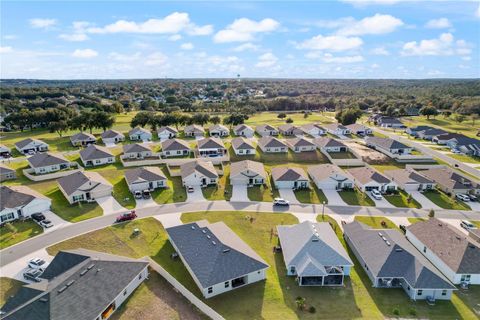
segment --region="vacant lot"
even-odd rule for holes
[[[345,144],[350,148],[356,152],[362,160],[370,164],[378,164],[388,162],[391,160],[389,157],[384,154],[370,148],[362,144],[358,143],[354,141],[341,141]]]

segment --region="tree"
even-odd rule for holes
[[[300,296],[296,298],[295,302],[297,306],[297,307],[299,310],[303,310],[305,307],[306,303],[306,299],[302,297],[301,298]]]
[[[214,116],[210,118],[210,122],[214,124],[219,124],[221,122],[221,118],[218,116]]]
[[[427,120],[429,120],[431,115],[435,117],[438,113],[437,109],[435,107],[428,105],[430,106],[425,106],[420,109],[419,112],[422,115],[426,116]]]
[[[434,209],[430,209],[429,213],[428,214],[429,218],[434,218],[435,214],[435,213]]]
[[[395,106],[391,105],[386,108],[385,112],[387,116],[395,116],[397,113]]]
[[[444,110],[446,111],[442,111],[442,116],[443,114],[444,118],[449,118],[452,114],[452,112],[448,110]]]
[[[277,118],[282,119],[286,118],[287,114],[286,116],[286,113],[279,113],[277,117]]]
[[[50,131],[52,132],[56,132],[61,138],[65,132],[68,131],[69,127],[68,122],[65,120],[62,120],[58,121],[50,122],[48,126]]]
[[[93,117],[95,121],[95,124],[97,128],[102,128],[104,132],[105,131],[110,128],[112,127],[115,122],[115,118],[113,115],[103,111],[98,111],[93,114]]]
[[[154,116],[151,112],[138,112],[133,118],[131,121],[130,126],[133,128],[139,126],[143,128],[144,127],[148,124],[152,122],[151,118]]]
[[[457,122],[458,123],[462,123],[465,119],[465,115],[457,113],[453,115],[453,120]]]
[[[286,123],[292,123],[295,121],[293,119],[289,117],[289,118],[286,119]]]
[[[210,118],[211,117],[207,114],[201,113],[195,113],[191,118],[191,123],[194,124],[202,125],[202,126],[209,122]]]
[[[248,116],[244,114],[235,113],[227,116],[223,119],[223,123],[226,125],[230,125],[231,126],[241,124],[243,124],[245,120],[246,120],[249,118]]]
[[[347,125],[356,123],[356,121],[360,118],[362,114],[361,110],[355,107],[356,108],[351,108],[343,109],[337,112],[335,116],[336,120],[343,125]]]

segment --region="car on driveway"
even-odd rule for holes
[[[379,190],[373,189],[375,190],[371,190],[370,193],[373,198],[377,200],[382,200],[382,195]]]
[[[46,219],[45,215],[41,213],[35,213],[31,215],[31,217],[34,221],[39,222]]]
[[[468,195],[471,201],[478,201],[478,197],[474,195],[470,194]]]
[[[148,190],[143,190],[142,195],[143,199],[149,199],[151,196],[150,191]]]
[[[43,270],[39,268],[37,269],[30,269],[26,270],[23,274],[23,278],[26,280],[37,282],[39,282],[42,280],[38,278],[42,275],[43,271]]]
[[[470,197],[468,195],[462,194],[456,194],[456,198],[459,200],[466,202],[469,202],[470,201]]]
[[[117,217],[116,220],[117,223],[122,222],[130,221],[135,219],[137,216],[135,212],[135,210],[131,210],[130,212],[124,213]]]
[[[39,222],[37,223],[44,228],[48,228],[53,227],[53,223],[49,220],[45,219]]]
[[[135,199],[142,199],[142,192],[137,190],[137,191],[134,192],[134,195]]]
[[[28,263],[28,267],[32,269],[37,269],[41,268],[42,270],[45,269],[46,263],[46,261],[40,258],[32,258]]]
[[[282,198],[275,198],[273,202],[273,205],[276,206],[289,206],[289,201]]]
[[[477,227],[471,222],[467,220],[462,220],[460,224],[461,227],[468,231],[470,230],[477,229]]]
[[[187,189],[188,194],[189,193],[193,193],[194,191],[194,190],[193,186],[188,186]]]

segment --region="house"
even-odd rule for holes
[[[211,138],[207,138],[203,139],[197,141],[197,148],[198,154],[202,157],[213,157],[222,156],[228,153],[223,142],[220,138],[216,138],[212,137]]]
[[[7,147],[4,145],[0,145],[0,158],[10,158],[11,156],[11,149]]]
[[[265,136],[261,138],[260,138],[258,142],[258,146],[263,152],[268,153],[284,153],[288,152],[288,147],[285,143],[274,137],[270,136]]]
[[[421,191],[430,190],[434,189],[436,185],[434,182],[415,170],[409,169],[395,169],[393,170],[388,170],[384,171],[384,175],[391,179],[393,181],[398,184],[399,188],[400,188],[406,191]]]
[[[266,279],[266,271],[269,267],[267,263],[227,226],[222,222],[210,223],[205,220],[171,227],[166,229],[170,242],[205,298],[210,298],[219,294],[239,288],[246,285]]]
[[[231,144],[234,151],[236,155],[255,155],[256,151],[255,147],[251,141],[243,137],[237,137],[233,139],[232,138]]]
[[[2,164],[0,164],[0,182],[2,182],[8,180],[16,179],[16,171]]]
[[[144,128],[138,127],[136,127],[131,130],[130,130],[128,134],[131,141],[144,141],[144,142],[153,140],[152,139],[152,133],[148,130]]]
[[[295,276],[299,286],[342,286],[344,282],[344,277],[349,275],[353,264],[346,251],[338,239],[330,224],[326,222],[318,223],[305,221],[295,225],[283,225],[277,226],[277,232],[288,276]]]
[[[30,217],[32,214],[44,212],[50,210],[51,204],[51,199],[28,187],[24,186],[0,186],[0,224],[2,225],[7,222]]]
[[[44,319],[52,320],[75,319],[109,319],[115,310],[119,309],[122,305],[135,290],[148,276],[148,261],[132,259],[83,249],[60,251],[46,268],[41,276],[41,281],[23,285],[14,296],[10,297],[1,309],[3,320],[35,320]]]
[[[343,125],[338,123],[333,123],[331,124],[327,124],[323,125],[323,128],[326,129],[327,132],[335,135],[340,136],[351,134],[351,133],[350,129]]]
[[[229,130],[226,126],[219,124],[214,124],[208,128],[209,132],[209,135],[212,137],[224,137],[229,135]]]
[[[119,142],[125,141],[125,135],[120,132],[115,130],[109,129],[111,130],[104,131],[101,135],[102,140],[105,145],[113,145]]]
[[[409,127],[404,131],[411,136],[418,137],[418,133],[426,130],[433,129],[435,129],[434,128],[430,126],[420,125],[421,126]]]
[[[435,218],[432,218],[425,221],[418,222],[407,227],[406,236],[410,243],[414,246],[437,268],[454,284],[459,284],[466,283],[474,285],[480,285],[480,243],[475,241],[447,223]]]
[[[270,125],[267,124],[264,124],[256,126],[255,130],[257,133],[258,134],[263,137],[268,136],[277,136],[279,133],[279,131],[274,127]]]
[[[480,194],[480,184],[453,170],[449,168],[445,167],[435,167],[427,170],[422,170],[421,174],[436,183],[438,188],[448,194]]]
[[[88,147],[80,151],[80,158],[85,166],[96,166],[106,164],[115,163],[115,157],[109,150],[104,147],[99,146],[95,145],[89,145]]]
[[[465,137],[464,135],[455,133],[444,133],[446,134],[441,134],[433,137],[432,140],[434,143],[442,145],[446,145],[448,141],[452,140],[452,139]]]
[[[127,144],[123,145],[123,159],[143,159],[148,158],[153,156],[153,153],[151,149],[146,145],[136,143],[132,144]]]
[[[125,179],[127,183],[128,187],[131,192],[147,190],[153,190],[159,188],[163,188],[168,187],[167,183],[167,179],[165,175],[159,167],[150,167],[146,166],[148,167],[144,167],[129,169],[125,171]]]
[[[451,282],[424,257],[405,237],[401,232],[394,229],[373,229],[357,221],[343,225],[345,241],[372,282],[374,288],[402,288],[411,300],[451,300],[452,291],[456,289]]]
[[[160,140],[171,139],[176,138],[178,135],[178,131],[176,128],[169,126],[163,126],[159,128],[158,127],[157,132],[158,137]]]
[[[366,145],[374,149],[383,153],[397,155],[403,155],[410,154],[413,150],[413,148],[406,145],[398,141],[389,138],[375,137],[369,137],[365,139]]]
[[[234,134],[238,136],[242,136],[245,137],[250,138],[254,136],[255,130],[249,126],[244,124],[240,124],[236,126],[235,126],[233,130]]]
[[[285,125],[280,125],[278,129],[279,129],[279,133],[280,133],[285,136],[299,136],[303,135],[304,132],[298,127],[291,124],[283,124]]]
[[[186,137],[202,137],[205,135],[205,131],[203,127],[202,127],[198,125],[194,124],[192,125],[186,126],[184,129],[184,133]]]
[[[97,172],[89,171],[81,171],[62,177],[57,180],[59,188],[69,203],[72,204],[83,201],[92,202],[99,198],[110,196],[112,194],[113,188],[112,184],[110,183]]]
[[[417,137],[421,139],[428,140],[432,140],[433,138],[434,137],[442,134],[449,133],[446,131],[441,129],[435,128],[431,128],[429,129],[428,129],[420,131],[417,132]]]
[[[49,147],[46,143],[42,141],[37,139],[28,138],[15,143],[15,147],[17,151],[23,154],[27,154],[31,152],[35,153],[38,152],[43,152],[48,151]]]
[[[322,151],[330,153],[333,152],[333,153],[338,152],[346,152],[348,151],[348,147],[346,145],[339,141],[335,139],[328,137],[318,137],[313,140],[313,143]]]
[[[352,133],[359,136],[364,136],[371,135],[373,134],[373,130],[370,128],[361,124],[356,123],[345,126],[350,130],[351,134]]]
[[[405,128],[406,126],[399,120],[397,118],[384,116],[379,116],[381,117],[378,117],[374,120],[374,124],[381,127],[388,128]]]
[[[197,186],[206,187],[210,185],[217,185],[219,176],[217,171],[213,165],[211,161],[195,160],[181,165],[180,169],[182,180],[182,184],[185,186]]]
[[[33,169],[35,174],[38,175],[50,173],[70,168],[70,163],[63,155],[47,152],[45,153],[38,153],[28,158],[29,166]]]
[[[307,134],[313,137],[317,137],[323,135],[327,134],[326,133],[325,129],[323,129],[320,125],[311,123],[309,124],[305,124],[301,126],[300,127],[304,134]]]
[[[161,145],[162,149],[160,153],[162,157],[176,157],[189,156],[191,152],[190,146],[189,145],[186,141],[178,139],[169,139],[167,140],[162,140]]]
[[[397,184],[385,176],[370,167],[360,167],[356,168],[353,168],[346,171],[354,182],[357,187],[363,192],[371,191],[375,189],[381,192],[393,191],[397,189]]]
[[[480,140],[464,136],[460,137],[458,137],[451,139],[446,142],[446,145],[452,149],[452,150],[456,149],[465,154],[470,155],[476,156],[480,156]]]
[[[309,188],[309,179],[307,175],[304,170],[304,169],[296,167],[275,167],[271,169],[271,173],[274,183],[275,187],[278,189],[296,189]]]
[[[231,185],[244,185],[249,186],[262,185],[266,182],[268,178],[263,163],[249,160],[242,160],[244,161],[232,162],[230,168],[230,181]]]
[[[285,141],[292,151],[296,153],[303,152],[316,151],[316,145],[312,142],[302,137],[298,137],[296,138],[286,139]]]
[[[96,139],[93,135],[93,134],[82,132],[80,132],[71,136],[70,137],[70,141],[73,147],[74,146],[81,146],[83,147],[92,144],[96,143]]]
[[[318,188],[324,190],[336,190],[351,189],[354,187],[354,183],[352,179],[339,167],[335,165],[331,164],[318,164],[320,165],[309,166],[307,169],[308,174]]]

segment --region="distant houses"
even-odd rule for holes
[[[40,213],[50,210],[51,204],[51,199],[26,186],[0,186],[0,226],[7,222],[17,220],[17,219],[28,218],[33,214]]]
[[[369,119],[376,125],[380,127],[388,128],[401,129],[407,127],[397,118],[376,114]]]

